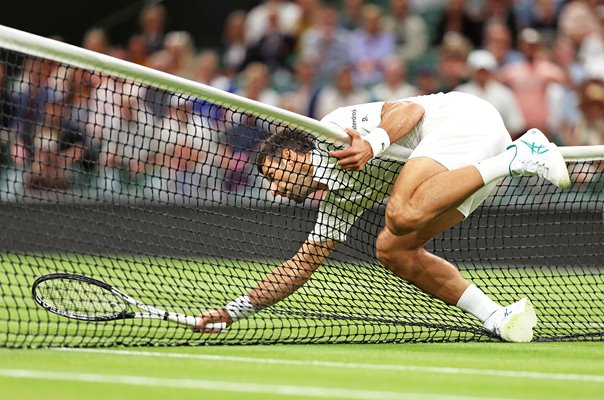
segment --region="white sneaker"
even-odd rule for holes
[[[571,183],[567,167],[562,155],[556,145],[550,142],[540,130],[534,128],[529,130],[523,135],[509,146],[508,149],[516,149],[515,155],[509,166],[511,176],[515,177],[522,176],[539,176],[549,181],[560,188],[569,188]]]
[[[497,334],[504,340],[510,342],[530,342],[533,337],[533,328],[537,322],[537,318],[531,303],[526,297],[519,301],[508,306],[503,307],[494,313],[485,321],[484,326],[488,331]]]

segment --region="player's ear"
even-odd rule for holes
[[[286,148],[282,150],[282,160],[283,160],[288,163],[294,163],[297,159],[296,155],[297,156],[296,152],[290,149]]]

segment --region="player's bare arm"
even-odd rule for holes
[[[389,144],[397,141],[412,131],[423,118],[425,111],[421,105],[415,103],[402,101],[384,103],[381,114],[381,123],[376,129],[363,138],[358,131],[351,128],[344,129],[351,138],[351,143],[348,148],[341,150],[330,152],[331,156],[336,158],[340,167],[346,170],[356,171],[361,170],[368,161],[377,155],[376,153],[384,150]],[[384,147],[380,143],[381,140],[388,141]]]
[[[248,292],[249,305],[253,310],[257,311],[270,306],[284,299],[301,287],[310,279],[312,275],[324,262],[336,245],[335,241],[328,240],[321,242],[306,241],[292,258],[276,268],[269,274],[253,289]],[[200,315],[201,321],[193,331],[207,333],[220,333],[221,330],[205,327],[209,324],[216,323],[226,323],[227,327],[234,323],[226,307],[222,309],[205,311]]]

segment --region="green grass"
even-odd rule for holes
[[[39,276],[52,272],[76,272],[106,281],[144,302],[173,311],[194,315],[201,310],[218,307],[252,287],[279,262],[274,260],[256,261],[217,259],[183,259],[137,256],[132,255],[108,257],[68,254],[40,254],[36,255],[0,254],[0,346],[15,347],[149,345],[170,345],[216,343],[292,343],[379,342],[460,340],[465,341],[489,340],[479,322],[454,307],[449,307],[425,295],[378,266],[346,264],[332,264],[319,269],[309,283],[285,301],[234,326],[225,333],[213,338],[200,337],[185,328],[161,321],[118,321],[106,323],[91,323],[71,320],[46,312],[34,302],[31,296],[31,284]],[[523,294],[529,294],[537,310],[539,322],[536,332],[536,340],[583,335],[602,338],[604,329],[604,276],[597,271],[575,271],[569,268],[557,269],[529,268],[465,269],[461,271],[499,302],[508,303],[516,300]]]
[[[80,399],[162,399],[205,398],[228,399],[338,398],[351,399],[533,399],[601,399],[604,392],[604,346],[599,343],[542,343],[520,344],[488,343],[459,343],[455,344],[429,344],[245,346],[113,349],[95,350],[91,352],[51,350],[0,350],[0,385],[4,399],[41,399],[49,400]]]
[[[254,262],[217,259],[191,260],[136,256],[103,257],[79,255],[30,255],[0,254],[0,346],[87,346],[93,349],[0,349],[0,384],[3,399],[180,399],[188,397],[226,399],[281,399],[285,398],[457,400],[474,399],[601,399],[604,392],[604,344],[591,342],[510,344],[494,342],[481,332],[479,323],[456,309],[444,306],[391,276],[382,269],[343,264],[324,267],[302,290],[275,308],[234,325],[228,332],[218,335],[198,335],[183,327],[160,321],[126,321],[91,323],[70,320],[46,312],[32,301],[30,285],[40,275],[57,271],[76,272],[106,280],[154,305],[165,304],[178,311],[190,313],[220,304],[256,283],[277,261]],[[537,336],[542,339],[554,333],[598,332],[602,338],[604,300],[602,276],[598,271],[578,273],[570,269],[508,268],[463,271],[502,303],[518,297],[518,292],[530,292],[540,320]],[[182,344],[277,342],[352,342],[367,341],[491,340],[487,343],[395,344],[353,344],[169,347],[112,347],[120,343],[151,344],[167,346]],[[364,315],[367,320],[327,318],[352,312]]]

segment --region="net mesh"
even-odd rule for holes
[[[493,340],[476,319],[425,294],[381,266],[375,259],[375,239],[384,222],[384,198],[401,164],[378,158],[369,168],[378,174],[353,174],[351,180],[364,185],[380,183],[378,196],[359,200],[367,209],[356,221],[346,220],[335,224],[345,238],[311,280],[291,296],[216,335],[202,335],[172,323],[154,320],[122,320],[99,323],[72,320],[44,311],[31,298],[31,285],[38,277],[52,272],[77,273],[104,281],[147,304],[170,311],[191,315],[218,307],[250,290],[277,266],[292,256],[314,228],[320,202],[332,202],[331,207],[348,207],[327,194],[319,192],[301,205],[273,195],[253,164],[260,140],[284,126],[263,113],[243,111],[226,103],[181,92],[177,94],[153,85],[3,49],[0,53],[0,221],[0,347],[222,344],[459,341]],[[455,264],[463,274],[499,303],[509,303],[526,294],[534,303],[539,319],[535,340],[601,340],[604,336],[604,223],[604,161],[570,163],[572,189],[562,191],[535,178],[505,179],[479,209],[457,226],[429,242],[427,249]],[[333,146],[319,137],[316,145],[324,150]]]

